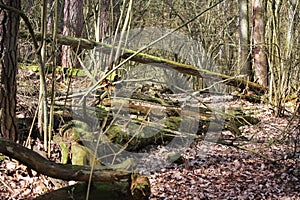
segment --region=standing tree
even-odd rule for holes
[[[83,27],[83,0],[65,0],[64,7],[64,11],[63,16],[64,14],[63,34],[67,36],[80,37],[82,33]],[[69,46],[63,45],[62,48],[62,67],[66,67],[67,68],[72,67],[76,67],[76,62],[73,61],[77,59],[72,56],[72,48]],[[75,51],[77,51],[76,48]]]
[[[238,66],[239,66],[241,70],[241,74],[242,74],[246,75],[248,79],[252,80],[252,71],[250,61],[250,50],[249,45],[250,41],[249,36],[249,23],[248,4],[248,0],[238,0],[239,6],[239,47]]]
[[[252,36],[253,44],[253,66],[255,74],[255,78],[256,78],[258,83],[264,86],[268,86],[267,73],[268,73],[267,66],[267,61],[265,51],[266,53],[265,42],[265,19],[264,15],[265,11],[265,0],[253,0],[253,18],[252,16],[253,22]]]
[[[97,3],[100,5],[100,10],[98,11],[95,10],[94,16],[96,20],[95,21],[95,38],[97,42],[100,42],[105,36],[106,35],[109,28],[108,20],[109,16],[109,3],[111,3],[107,0],[102,0]]]
[[[13,12],[4,9],[0,9],[0,25],[1,23],[0,32],[0,81],[1,85],[0,92],[0,130],[1,128],[0,136],[8,138],[15,141],[19,139],[18,132],[18,127],[16,121],[16,92],[17,84],[16,80],[17,68],[17,37],[19,26],[19,16]],[[20,0],[3,0],[1,4],[19,9],[20,9]]]

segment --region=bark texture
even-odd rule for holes
[[[87,166],[83,166],[66,164],[66,165],[53,162],[46,159],[37,153],[29,149],[4,138],[0,138],[0,153],[2,153],[21,162],[30,168],[38,172],[51,177],[69,181],[70,180],[83,181],[88,182],[90,177],[91,168]],[[130,177],[130,173],[119,169],[112,169],[108,167],[104,166],[94,167],[92,177],[92,181],[107,182],[120,181],[124,179],[128,179]]]
[[[16,116],[15,112],[16,108],[16,91],[17,83],[16,85],[17,63],[17,37],[19,26],[19,16],[13,12],[7,11],[9,10],[0,9],[0,74],[0,81],[1,85],[0,92],[0,126],[1,130],[0,135],[1,137],[5,137],[15,141],[18,139],[18,129],[16,121]],[[20,0],[4,0],[1,2],[5,5],[20,9]]]
[[[238,65],[240,68],[240,73],[246,75],[246,76],[250,81],[252,78],[252,70],[250,62],[250,50],[249,23],[248,4],[248,0],[240,0],[238,1],[239,7],[239,50]]]
[[[63,31],[63,35],[67,36],[80,37],[82,33],[83,27],[83,0],[65,0],[64,7],[64,20]],[[69,46],[62,45],[62,67],[77,67],[78,63],[76,57],[72,52],[73,51],[77,52],[77,48],[72,48]]]
[[[266,86],[268,85],[267,74],[268,73],[267,66],[267,61],[265,51],[266,53],[265,46],[265,19],[264,14],[265,0],[253,0],[253,29],[252,33],[253,47],[253,66],[255,74],[255,77],[260,85]]]

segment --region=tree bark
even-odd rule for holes
[[[253,0],[253,29],[252,33],[253,47],[253,66],[255,74],[255,77],[260,85],[267,86],[268,84],[267,73],[268,75],[267,65],[265,42],[265,19],[264,15],[265,11],[265,0]]]
[[[248,4],[248,0],[240,0],[238,1],[239,7],[239,50],[238,61],[238,65],[240,68],[240,73],[245,75],[249,79],[247,80],[252,80],[252,70],[250,62],[250,53],[249,24]]]
[[[4,138],[0,138],[0,152],[23,163],[30,168],[40,173],[51,177],[56,178],[63,180],[68,180],[83,181],[88,182],[90,177],[91,168],[87,166],[83,166],[66,164],[66,165],[53,162],[46,159],[37,153],[29,149]],[[130,173],[119,169],[112,169],[108,167],[103,166],[101,167],[94,167],[92,177],[92,181],[105,182],[121,181],[121,180],[130,178]]]
[[[16,82],[17,66],[17,37],[19,26],[19,16],[15,13],[8,10],[1,9],[0,12],[0,58],[0,81],[1,85],[0,92],[0,123],[1,129],[0,136],[8,138],[15,141],[19,139],[18,131],[18,127],[16,121],[16,116],[15,112],[16,108],[16,92],[17,86]],[[20,0],[3,0],[4,5],[20,9]]]
[[[64,7],[64,16],[63,35],[67,36],[80,37],[82,33],[83,27],[83,0],[65,0]],[[78,52],[78,49],[74,48],[73,49],[69,46],[63,45],[62,48],[62,67],[68,68],[73,67],[77,67],[78,64],[76,56],[72,55],[72,51]]]
[[[132,200],[133,198],[129,189],[129,184],[126,182],[115,182],[113,183],[93,183],[89,196],[89,199],[97,199],[114,200],[118,199],[127,200]],[[37,197],[33,200],[86,200],[87,190],[87,184],[85,183],[77,183],[77,184],[55,190]]]
[[[99,0],[100,8],[100,12],[94,13],[96,19],[95,26],[95,39],[98,43],[99,42],[105,37],[108,32],[109,24],[108,25],[109,3],[111,3],[107,0],[101,0],[100,2]],[[113,22],[112,23],[113,25]]]
[[[45,175],[63,180],[71,180],[88,182],[91,176],[91,181],[96,182],[102,182],[102,184],[96,184],[97,188],[93,188],[97,191],[91,193],[91,199],[94,196],[101,199],[110,199],[110,197],[115,197],[115,195],[125,195],[126,199],[147,199],[150,195],[150,184],[148,178],[137,174],[133,174],[124,170],[123,165],[115,165],[114,169],[104,166],[95,166],[91,172],[91,168],[92,167],[66,164],[67,165],[52,162],[46,159],[37,153],[23,146],[4,138],[0,138],[0,152],[25,164],[27,167]],[[86,194],[86,191],[76,188],[76,199],[85,199],[82,197],[78,197]],[[66,199],[69,195],[68,191],[64,193],[60,194],[59,193],[60,199]],[[50,194],[40,198],[42,199],[48,199],[53,196]],[[111,192],[115,193],[114,195],[110,195]],[[106,191],[108,194],[104,195]]]

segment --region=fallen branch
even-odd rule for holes
[[[258,156],[270,162],[271,163],[275,164],[276,162],[276,160],[274,160],[270,158],[269,158],[266,156],[260,153],[259,152],[249,148],[239,145],[231,145],[234,147],[238,149],[246,151]]]
[[[30,168],[40,173],[51,177],[69,181],[69,180],[82,181],[88,182],[90,177],[91,168],[87,166],[82,166],[66,164],[61,164],[50,161],[46,159],[37,153],[25,147],[14,142],[4,138],[0,138],[0,153],[6,155],[19,161]],[[103,166],[99,167],[94,167],[94,170],[92,172],[92,181],[101,182],[107,182],[120,181],[130,178],[131,173],[123,171],[120,169],[113,169]]]

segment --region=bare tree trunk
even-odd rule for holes
[[[47,0],[43,0],[42,2],[41,11],[41,29],[42,37],[40,53],[40,83],[39,102],[40,100],[39,108],[38,125],[41,136],[43,132],[44,140],[44,148],[47,149],[47,145],[48,143],[47,138],[49,138],[48,135],[48,110],[47,95],[46,82],[45,73],[46,53],[46,41],[43,39],[46,38],[47,28],[47,22],[46,24],[47,18]]]
[[[250,51],[249,24],[248,4],[248,0],[238,0],[239,8],[239,49],[238,66],[239,66],[241,70],[240,69],[241,74],[244,74],[250,81],[252,78],[252,71],[250,61]]]
[[[253,0],[253,29],[252,33],[253,45],[253,66],[255,74],[255,78],[256,78],[258,83],[264,86],[268,85],[267,73],[268,75],[267,61],[265,51],[266,53],[265,42],[265,15],[264,17],[265,9],[265,5],[266,1],[264,0]]]
[[[97,2],[100,6],[98,11],[94,9],[92,12],[93,12],[94,22],[95,36],[94,36],[96,41],[99,42],[103,42],[104,38],[109,35],[109,29],[113,29],[111,27],[113,24],[113,19],[110,19],[110,12],[109,14],[110,8],[110,0],[98,0]],[[95,56],[93,67],[95,74],[99,73],[99,71],[97,70],[104,71],[103,62],[107,62],[103,60],[108,60],[109,56],[101,54],[97,49],[94,49],[93,55]],[[91,7],[92,7],[96,6],[91,2]]]
[[[295,44],[298,44],[295,40],[295,36],[297,31],[296,29],[296,25],[299,21],[298,17],[299,11],[299,1],[297,0],[292,0],[290,1],[289,1],[288,22],[288,26],[286,34],[286,43],[285,60],[282,64],[282,80],[281,85],[280,87],[281,91],[285,91],[285,95],[283,96],[287,96],[291,91],[291,72],[296,65],[294,61],[297,60],[297,56],[296,58],[297,53],[293,53],[293,49],[295,49]]]
[[[96,14],[95,15],[96,20],[95,27],[95,33],[96,41],[99,42],[100,42],[102,38],[104,38],[107,32],[108,26],[108,18],[109,4],[109,0],[99,0],[99,5],[101,5],[100,10],[101,11]]]
[[[1,137],[5,137],[15,141],[19,139],[18,131],[18,127],[16,121],[16,116],[15,112],[16,108],[16,92],[17,86],[16,82],[17,66],[17,35],[19,27],[19,16],[16,14],[7,10],[0,9],[0,58],[0,81],[1,85],[0,92],[0,126],[1,130],[0,135]],[[3,0],[2,3],[15,8],[20,9],[20,0]]]
[[[67,36],[71,36],[80,37],[83,29],[83,0],[65,0],[64,7],[64,17],[63,34]],[[67,46],[62,46],[62,67],[68,67],[66,68],[73,67],[77,67],[76,57],[72,56],[72,51],[71,47]],[[75,51],[77,51],[76,48]]]

